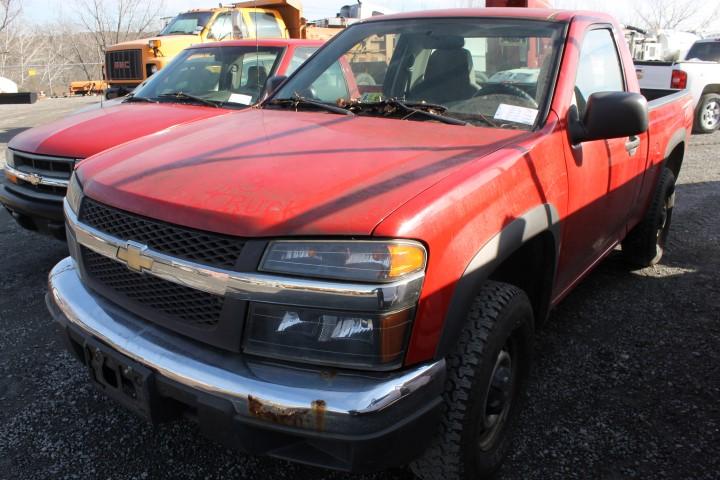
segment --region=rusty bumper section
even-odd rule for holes
[[[87,363],[86,346],[98,342],[123,364],[138,364],[153,372],[153,399],[165,418],[171,411],[195,419],[204,433],[229,445],[246,451],[324,467],[350,471],[374,471],[405,463],[422,452],[437,426],[445,373],[445,361],[421,365],[398,372],[385,373],[340,371],[260,361],[199,344],[138,319],[86,289],[80,280],[74,262],[69,258],[59,263],[50,274],[47,304],[53,316],[64,328],[70,350]]]

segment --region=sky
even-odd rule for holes
[[[654,1],[652,0],[554,0],[553,5],[558,8],[565,8],[604,11],[615,15],[621,22],[632,23],[634,19],[633,6],[641,1]],[[31,22],[51,22],[61,16],[72,19],[78,0],[21,0],[25,15]],[[377,4],[385,4],[389,8],[399,11],[405,11],[438,8],[446,8],[468,3],[464,0],[373,0]],[[306,18],[315,19],[334,16],[341,6],[353,3],[357,0],[302,0]],[[179,12],[193,8],[218,6],[219,0],[166,0],[166,15],[171,16]],[[720,18],[710,28],[720,31]],[[718,0],[698,0],[698,6],[704,5],[705,1],[713,2]]]

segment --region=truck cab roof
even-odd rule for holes
[[[257,45],[261,46],[280,47],[292,45],[293,46],[322,46],[325,42],[321,40],[291,39],[286,38],[284,39],[256,39],[230,40],[198,44],[189,47],[189,49],[195,49],[213,47],[256,46]]]
[[[605,13],[600,12],[554,9],[532,8],[461,8],[408,12],[372,17],[361,21],[368,22],[421,18],[440,18],[495,17],[562,22],[568,22],[574,18],[581,17],[595,19],[609,23],[615,23],[613,17]]]

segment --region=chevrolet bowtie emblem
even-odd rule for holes
[[[42,181],[42,177],[36,174],[31,174],[27,176],[27,181],[32,184],[30,185],[36,186],[40,185]]]
[[[149,258],[143,254],[147,248],[146,246],[132,241],[128,241],[125,247],[119,247],[116,256],[117,259],[125,263],[129,269],[137,272],[141,272],[145,270],[151,270],[154,263],[153,259]]]

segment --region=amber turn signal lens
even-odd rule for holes
[[[5,170],[5,175],[8,180],[12,183],[17,184],[18,182],[18,180],[16,176],[7,170]]]
[[[388,274],[388,278],[398,278],[413,272],[424,270],[425,264],[425,251],[421,246],[410,244],[390,244],[388,248],[390,255],[390,268]]]

